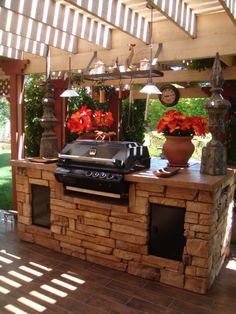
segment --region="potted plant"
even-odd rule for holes
[[[71,133],[75,133],[79,135],[80,138],[91,138],[98,139],[102,140],[106,138],[110,139],[115,133],[110,131],[110,127],[111,127],[114,121],[112,114],[110,111],[103,112],[99,110],[93,110],[86,107],[88,106],[83,106],[73,113],[71,115],[67,120],[66,124]]]
[[[180,166],[184,167],[188,166],[188,161],[192,155],[194,151],[195,147],[191,141],[194,135],[199,136],[205,136],[208,131],[208,120],[200,116],[194,116],[190,117],[183,114],[175,110],[168,110],[164,115],[157,125],[157,131],[164,134],[166,141],[163,146],[163,151],[165,155],[169,162],[169,166]]]

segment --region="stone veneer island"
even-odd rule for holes
[[[125,180],[130,182],[129,195],[127,201],[122,202],[111,199],[79,194],[66,194],[62,184],[57,182],[54,176],[55,164],[47,164],[31,162],[26,160],[12,160],[11,165],[16,168],[16,178],[18,221],[18,235],[21,240],[37,244],[65,254],[145,278],[159,281],[165,284],[203,294],[209,289],[220,270],[225,258],[229,252],[235,183],[235,173],[230,169],[225,176],[212,176],[200,174],[199,165],[194,165],[188,168],[183,169],[173,177],[165,178],[159,178],[153,175],[153,169],[126,175]],[[184,210],[183,228],[185,241],[181,261],[152,255],[149,254],[150,224],[150,209],[153,205],[180,208]],[[32,214],[33,186],[49,187],[50,224],[48,228],[38,226],[33,224]],[[157,161],[155,169],[163,167],[163,161]]]

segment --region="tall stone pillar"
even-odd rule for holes
[[[54,131],[57,121],[57,120],[55,116],[55,110],[54,105],[55,107],[54,93],[53,84],[52,86],[51,82],[49,78],[46,82],[45,95],[42,100],[43,104],[43,114],[40,125],[44,128],[44,131],[42,135],[40,146],[40,157],[44,157],[49,158],[58,156],[57,143],[57,139],[56,135],[55,130]]]
[[[226,148],[222,142],[222,136],[225,131],[224,121],[224,117],[226,113],[230,107],[229,101],[225,100],[221,94],[223,90],[222,88],[224,81],[220,60],[219,55],[217,52],[214,63],[212,71],[212,75],[210,79],[212,96],[210,98],[204,105],[209,117],[209,130],[212,135],[212,138],[202,150],[201,167],[201,173],[211,175],[225,175],[227,171],[227,161]]]

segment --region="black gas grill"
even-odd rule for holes
[[[118,198],[122,198],[127,196],[129,186],[127,182],[124,181],[124,174],[146,169],[150,167],[150,157],[147,147],[138,144],[134,142],[97,141],[87,140],[78,140],[72,143],[67,144],[59,155],[55,176],[58,181],[63,183],[66,191],[70,191],[86,193],[111,197]]]

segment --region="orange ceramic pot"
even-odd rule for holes
[[[195,148],[193,143],[191,141],[193,137],[191,136],[165,136],[166,140],[166,141],[163,146],[163,151],[166,158],[169,162],[168,166],[179,167],[186,167],[188,166],[188,162],[191,157],[193,153]]]

